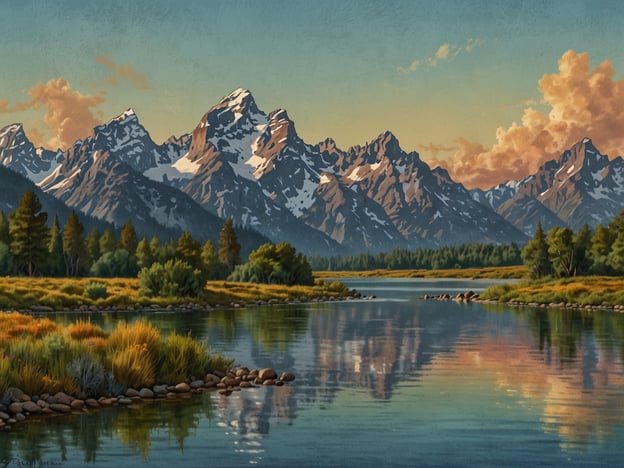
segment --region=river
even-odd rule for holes
[[[422,294],[484,289],[491,281],[400,279],[345,279],[347,284],[376,299],[335,303],[293,305],[212,312],[156,312],[148,316],[164,335],[172,330],[206,339],[213,348],[249,367],[270,367],[294,373],[297,378],[290,386],[249,388],[226,397],[213,392],[182,401],[159,401],[134,407],[119,407],[94,413],[32,420],[0,434],[0,466],[187,466],[377,466],[622,466],[624,458],[624,315],[615,313],[536,309],[512,309],[502,306],[418,300]],[[110,313],[91,317],[93,321],[110,330],[120,318],[131,320],[140,315]],[[60,322],[74,321],[75,315],[55,315]]]

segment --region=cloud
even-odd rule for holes
[[[476,48],[483,44],[483,40],[479,39],[469,38],[464,45],[454,45],[447,43],[440,45],[434,56],[425,58],[417,59],[411,62],[408,67],[397,67],[397,70],[404,73],[410,73],[422,68],[432,68],[437,66],[441,62],[450,60],[457,56],[463,52],[470,53]]]
[[[147,90],[152,89],[144,75],[140,74],[133,69],[131,65],[127,64],[123,65],[118,65],[106,56],[101,54],[96,56],[96,62],[105,66],[109,69],[114,72],[114,74],[106,78],[107,83],[113,86],[118,86],[121,78],[126,79],[132,83],[137,90]]]
[[[46,142],[37,122],[33,123],[29,131],[29,136],[34,144],[65,149],[78,139],[83,138],[90,133],[93,128],[101,122],[100,118],[92,111],[105,101],[105,91],[93,95],[83,94],[72,89],[71,85],[63,78],[49,80],[47,83],[39,83],[27,91],[32,100],[25,102],[20,102],[10,108],[7,100],[0,100],[0,113],[10,113],[23,111],[31,109],[46,109],[42,120],[50,137]]]
[[[568,50],[558,59],[558,73],[543,75],[539,82],[539,88],[543,97],[542,101],[549,109],[548,113],[544,113],[529,106],[525,108],[520,123],[515,122],[508,128],[499,127],[496,132],[496,142],[491,148],[459,138],[456,142],[460,148],[451,160],[434,162],[447,169],[454,179],[462,182],[469,187],[487,188],[510,179],[520,179],[536,171],[546,161],[554,159],[584,137],[590,137],[602,153],[614,156],[624,154],[624,80],[614,80],[615,73],[611,61],[605,60],[594,69],[590,69],[588,54]]]
[[[426,145],[419,145],[418,147],[422,153],[426,153],[428,157],[437,160],[440,153],[448,153],[456,151],[460,148],[456,145],[453,146],[441,144],[436,144],[431,142]]]

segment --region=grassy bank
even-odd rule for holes
[[[568,303],[597,306],[614,306],[624,304],[624,277],[609,277],[590,276],[581,277],[532,281],[525,281],[513,284],[508,284],[493,286],[489,288],[481,294],[481,299],[503,302],[515,302],[549,304]]]
[[[78,308],[83,305],[102,307],[146,307],[153,304],[164,306],[194,303],[205,305],[227,305],[233,302],[241,303],[275,299],[281,300],[308,299],[323,297],[346,297],[349,292],[344,286],[338,283],[319,281],[313,286],[288,286],[216,281],[208,282],[201,296],[192,298],[178,297],[162,297],[150,298],[139,294],[139,280],[134,278],[107,279],[103,278],[51,278],[1,277],[0,282],[0,310],[24,309],[35,306],[47,306],[57,310]]]
[[[508,267],[496,267],[440,270],[426,270],[422,269],[412,270],[387,270],[383,269],[362,271],[319,271],[314,273],[314,277],[326,279],[345,277],[374,277],[397,278],[455,278],[478,279],[519,279],[527,276],[527,269],[523,266],[512,266]]]
[[[173,333],[163,339],[155,327],[145,321],[138,321],[129,325],[121,321],[110,334],[88,321],[80,320],[66,327],[60,325],[47,318],[38,318],[14,312],[0,314],[0,399],[8,388],[17,387],[29,395],[51,394],[61,391],[73,396],[81,394],[88,398],[115,394],[127,387],[139,388],[157,383],[177,383],[191,377],[202,378],[209,372],[215,370],[226,371],[233,362],[221,356],[208,354],[206,343]]]

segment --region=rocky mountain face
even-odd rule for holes
[[[486,191],[476,190],[472,192],[474,198],[487,204],[508,221],[524,231],[528,235],[533,235],[538,221],[542,222],[544,229],[549,229],[553,227],[569,226],[576,230],[586,224],[593,228],[600,224],[608,223],[624,207],[624,160],[620,157],[610,160],[606,155],[602,155],[589,139],[585,138],[566,151],[556,160],[549,161],[539,168],[538,172],[520,181],[512,181],[503,186],[498,186]]]
[[[624,175],[621,158],[609,162],[586,139],[554,161],[545,164],[536,175],[488,189],[468,191],[441,169],[432,169],[414,152],[405,152],[392,132],[384,132],[367,144],[342,150],[329,138],[313,146],[299,138],[295,125],[283,108],[267,114],[260,110],[250,92],[240,87],[211,108],[192,132],[156,145],[131,109],[93,130],[92,134],[63,153],[34,148],[18,123],[0,130],[0,162],[9,169],[21,173],[58,200],[86,214],[119,225],[131,218],[138,230],[145,233],[190,231],[199,238],[215,238],[224,218],[232,218],[236,225],[261,233],[256,240],[288,241],[303,253],[327,255],[473,242],[524,243],[540,220],[545,228],[562,225],[577,227],[588,221],[591,226],[609,219],[621,209],[624,195]]]

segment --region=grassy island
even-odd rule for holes
[[[346,277],[374,277],[397,278],[455,278],[478,279],[519,279],[527,276],[528,270],[523,266],[506,266],[504,267],[464,268],[448,269],[413,269],[409,270],[403,269],[398,270],[388,269],[380,269],[360,271],[318,271],[314,273],[314,277],[326,279]]]
[[[99,309],[160,306],[177,306],[191,303],[206,307],[219,306],[241,305],[273,300],[283,302],[321,298],[345,298],[351,293],[342,283],[317,280],[313,286],[290,286],[220,281],[208,281],[202,293],[197,297],[180,297],[176,296],[150,297],[141,294],[139,280],[135,278],[70,278],[2,277],[0,281],[0,308],[4,310],[50,308],[54,310],[76,309],[93,306]]]
[[[510,302],[548,304],[575,304],[585,306],[615,306],[624,304],[624,277],[590,276],[578,277],[524,281],[518,283],[493,286],[489,288],[480,295],[481,299],[505,303]]]

